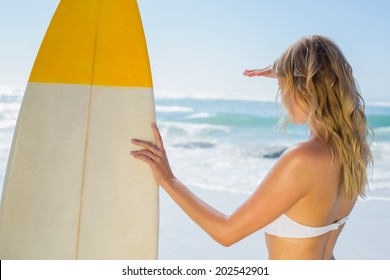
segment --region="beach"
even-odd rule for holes
[[[253,192],[284,150],[290,146],[306,139],[308,133],[305,127],[289,126],[286,131],[275,127],[283,110],[273,101],[259,100],[254,96],[244,96],[240,99],[229,99],[227,95],[212,99],[203,94],[198,98],[187,96],[177,96],[168,92],[156,92],[156,104],[157,122],[162,134],[171,166],[176,176],[188,186],[198,196],[223,213],[230,214],[240,206]],[[365,200],[359,199],[336,245],[335,254],[336,259],[359,260],[390,260],[390,240],[387,235],[390,230],[390,169],[387,165],[390,161],[390,105],[377,103],[367,105],[366,114],[375,134],[372,149],[375,162],[370,177],[370,187]],[[160,192],[160,214],[159,259],[163,260],[220,259],[235,259],[252,260],[268,258],[262,229],[227,249],[216,243],[181,211],[162,189]],[[11,143],[18,113],[25,88],[0,87],[0,181],[3,182]]]

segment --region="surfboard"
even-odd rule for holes
[[[150,124],[155,120],[155,108],[151,72],[143,28],[136,0],[61,0],[46,33],[35,61],[25,92],[15,130],[5,178],[0,213],[0,259],[156,259],[158,244],[158,188],[151,172],[146,165],[132,158],[128,152],[136,148],[130,142],[133,137],[153,141],[153,135]]]

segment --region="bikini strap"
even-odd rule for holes
[[[330,225],[331,229],[332,230],[336,230],[347,221],[348,217],[347,215],[346,217],[345,217],[342,219]]]

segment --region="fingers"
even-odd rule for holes
[[[266,74],[270,71],[273,71],[271,70],[267,67],[267,68],[256,69],[252,70],[245,70],[244,73],[245,74],[253,76],[258,76]]]
[[[161,135],[157,126],[156,123],[153,122],[152,124],[152,128],[154,133],[155,142],[157,147],[161,150],[165,149],[164,148],[164,147]]]
[[[246,70],[242,73],[246,76],[251,77],[256,76],[260,76],[272,78],[276,78],[276,77],[272,70],[272,66],[269,66],[264,68],[251,70]]]
[[[141,159],[145,161],[150,161],[147,159],[149,159],[153,162],[158,162],[164,155],[164,150],[162,138],[160,133],[155,123],[152,123],[152,127],[156,144],[155,145],[147,141],[145,141],[137,139],[132,139],[131,141],[134,145],[139,146],[145,148],[144,150],[138,151],[132,151],[131,154],[132,155],[137,158]]]
[[[153,163],[159,162],[161,158],[155,154],[148,150],[143,150],[139,151],[133,151],[132,150],[131,155],[136,158],[144,161],[150,164]]]
[[[152,143],[145,141],[137,139],[132,139],[131,142],[136,145],[139,146],[143,147],[157,154],[158,154],[162,151],[164,151],[164,147],[161,135],[155,123],[152,123],[152,127],[156,144],[154,146]]]
[[[244,70],[243,75],[250,77],[255,76],[255,72],[258,70]]]
[[[130,153],[135,159],[140,160],[144,162],[149,165],[157,182],[161,185],[166,183],[171,180],[174,176],[170,167],[166,153],[164,149],[161,135],[155,123],[153,123],[152,127],[155,138],[155,144],[146,141],[135,139],[130,140],[133,144],[144,148],[144,149],[137,151],[131,151]]]
[[[161,156],[161,150],[156,147],[156,146],[149,142],[141,140],[136,139],[132,139],[131,141],[134,145],[139,146],[145,148],[145,149],[150,151],[154,154],[160,156]]]

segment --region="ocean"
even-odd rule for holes
[[[161,131],[171,166],[176,176],[190,187],[208,189],[218,191],[248,194],[252,193],[283,151],[288,147],[294,144],[307,139],[308,131],[305,126],[297,126],[290,124],[287,130],[280,129],[277,124],[280,116],[284,114],[283,108],[274,101],[261,101],[248,98],[224,99],[220,97],[214,98],[203,95],[198,98],[171,96],[166,93],[160,96],[157,91],[156,100],[157,123]],[[390,161],[390,105],[383,103],[366,103],[366,110],[367,118],[375,133],[372,149],[374,157],[374,166],[370,176],[370,184],[366,200],[373,200],[390,201],[390,169],[387,165]],[[24,91],[23,87],[0,87],[0,182],[4,181],[5,173],[13,134]]]

